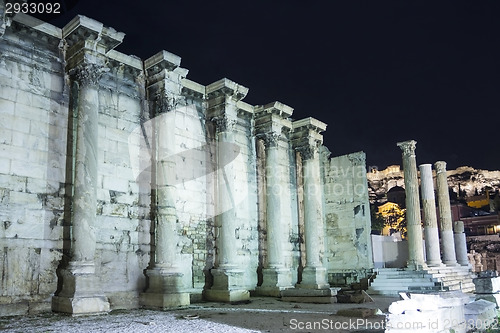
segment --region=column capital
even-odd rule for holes
[[[303,145],[305,146],[300,146],[295,148],[297,152],[299,152],[301,155],[302,160],[308,160],[313,159],[318,151],[318,146],[316,145]]]
[[[210,120],[215,124],[217,133],[229,132],[234,131],[235,125],[236,127],[237,120],[229,117],[225,114],[221,115],[212,117]]]
[[[259,134],[257,136],[258,138],[262,138],[267,149],[268,148],[274,148],[278,146],[279,140],[283,140],[283,136],[279,133],[273,132],[267,132],[269,133],[265,133]]]
[[[397,144],[398,148],[399,146],[405,156],[415,156],[416,143],[418,143],[414,140],[408,140],[410,141],[398,142]]]
[[[97,85],[99,81],[103,74],[109,70],[105,66],[94,63],[83,62],[69,71],[69,74],[72,79],[83,85]]]
[[[434,165],[436,169],[436,173],[446,173],[446,162],[442,161],[436,161]]]

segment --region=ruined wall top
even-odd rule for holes
[[[308,118],[296,121],[292,124],[290,118],[293,112],[293,108],[280,102],[274,102],[263,105],[254,106],[242,101],[248,93],[248,88],[229,79],[224,78],[205,86],[186,78],[189,70],[180,67],[181,57],[170,52],[163,50],[147,59],[143,60],[133,55],[126,55],[114,49],[123,42],[125,34],[83,15],[77,15],[61,29],[50,24],[24,14],[16,14],[13,18],[6,17],[2,7],[0,11],[0,37],[4,28],[8,27],[10,21],[14,21],[28,29],[48,36],[58,43],[65,49],[66,64],[68,70],[76,67],[83,63],[96,63],[101,66],[103,72],[121,70],[125,67],[126,72],[131,81],[146,82],[146,87],[159,83],[158,90],[168,89],[168,80],[176,83],[179,87],[175,94],[194,97],[208,102],[207,107],[212,110],[227,103],[233,104],[239,117],[262,117],[264,114],[278,116],[283,119],[282,124],[288,132],[297,133],[296,138],[306,135],[312,138],[311,142],[322,143],[322,135],[318,134],[326,130],[326,124],[314,118]]]

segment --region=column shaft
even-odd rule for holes
[[[290,161],[287,149],[289,148],[288,139],[288,133],[291,128],[291,122],[287,119],[292,113],[293,109],[279,102],[274,102],[266,105],[259,109],[255,117],[255,130],[257,138],[262,138],[265,145],[265,168],[264,172],[265,178],[265,208],[267,261],[263,262],[262,277],[262,283],[256,290],[258,294],[278,297],[282,295],[282,291],[293,288],[292,279],[292,270],[287,260],[292,256],[287,245],[288,237],[291,225],[290,214],[291,201],[289,167]]]
[[[102,67],[95,64],[83,63],[72,69],[71,82],[74,105],[69,106],[74,112],[74,130],[72,139],[74,156],[73,182],[71,227],[71,238],[70,261],[67,267],[60,270],[60,276],[62,280],[62,287],[52,299],[52,311],[61,312],[73,314],[88,314],[106,312],[110,310],[110,305],[100,286],[95,274],[96,235],[95,230],[97,203],[97,181],[98,118],[98,95],[97,84],[101,75]]]
[[[326,270],[322,263],[320,255],[324,250],[323,231],[324,233],[324,224],[322,208],[322,196],[320,173],[319,156],[317,146],[306,146],[299,150],[301,152],[303,168],[303,184],[304,230],[305,252],[306,263],[302,275],[302,280],[299,286],[304,288],[317,289],[329,289]]]
[[[213,277],[213,286],[209,289],[205,291],[205,297],[209,300],[227,302],[244,301],[248,300],[250,296],[249,292],[244,285],[244,270],[239,266],[237,250],[238,251],[236,235],[236,229],[238,225],[236,213],[236,205],[233,197],[236,177],[234,167],[235,163],[224,164],[224,161],[230,161],[235,154],[236,145],[235,144],[234,135],[237,118],[236,114],[232,113],[234,105],[227,103],[224,115],[223,113],[213,118],[216,125],[217,141],[217,163],[219,167],[217,176],[216,203],[218,206],[217,211],[222,212],[215,218],[216,234],[216,251],[215,268],[210,271]]]
[[[317,157],[303,161],[304,206],[304,215],[305,223],[304,227],[306,255],[306,267],[316,267],[321,266],[320,255],[320,243],[318,241],[322,227],[322,208],[319,193],[320,187],[319,162]]]
[[[450,266],[454,266],[457,265],[454,241],[454,237],[452,227],[452,219],[447,179],[446,170],[446,162],[440,161],[435,163],[436,173],[436,179],[440,220],[441,242],[441,246],[443,253],[443,263]]]
[[[272,146],[266,149],[266,192],[267,236],[267,241],[268,267],[279,268],[283,267],[283,235],[285,235],[281,221],[281,187],[284,185],[280,183],[280,177],[278,155],[278,148],[276,143],[276,146]]]
[[[406,200],[407,237],[408,239],[409,257],[407,265],[408,268],[417,270],[425,267],[423,252],[422,231],[421,222],[417,172],[415,151],[416,141],[410,140],[412,141],[401,142],[397,144],[403,151],[402,155],[403,163]]]
[[[235,223],[235,212],[234,201],[231,196],[234,192],[234,181],[235,177],[233,168],[234,164],[230,163],[222,167],[218,170],[217,181],[217,205],[222,213],[216,216],[216,225],[219,229],[219,233],[216,242],[217,249],[216,264],[217,268],[237,268],[236,252]],[[217,134],[218,143],[217,152],[217,161],[227,161],[231,152],[227,150],[231,148],[234,141],[232,130],[224,130],[219,127]]]
[[[439,235],[436,212],[434,190],[431,164],[422,164],[420,167],[421,189],[422,203],[425,220],[424,228],[427,265],[432,266],[438,266],[442,264],[440,256]]]
[[[86,84],[81,84],[79,89],[76,128],[74,185],[72,227],[72,234],[71,261],[93,263],[94,261],[96,244],[95,227],[97,201],[96,197],[97,189],[97,168],[98,108],[98,94],[96,89],[90,87]]]

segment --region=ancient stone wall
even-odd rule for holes
[[[0,303],[5,304],[13,311],[37,311],[47,309],[51,296],[57,287],[56,269],[62,256],[62,247],[66,168],[68,112],[68,92],[65,84],[61,51],[59,47],[60,34],[56,28],[49,29],[44,33],[30,29],[18,22],[13,22],[1,39],[0,46],[0,216],[1,223],[0,232]],[[28,299],[32,302],[28,308]]]
[[[168,307],[199,299],[209,290],[208,297],[215,300],[240,300],[268,279],[264,294],[294,287],[301,280],[303,266],[308,268],[308,286],[323,286],[321,274],[327,267],[330,283],[357,281],[372,267],[369,237],[369,216],[364,153],[357,153],[330,159],[324,156],[320,159],[322,177],[316,177],[317,153],[326,125],[312,118],[291,123],[292,108],[277,102],[262,106],[253,106],[242,101],[248,89],[225,78],[205,87],[186,78],[188,71],[180,66],[180,57],[163,50],[145,61],[113,50],[123,40],[123,34],[86,17],[78,16],[61,29],[20,14],[11,19],[1,18],[6,23],[0,42],[0,316],[51,310],[81,314],[141,306]],[[305,246],[305,229],[314,236],[318,231],[323,246]],[[303,189],[304,183],[323,190],[312,199]],[[317,218],[315,207],[322,204],[326,223]],[[315,253],[309,257],[311,267],[306,267],[307,249]],[[265,187],[272,174],[274,188]],[[268,253],[272,249],[274,263],[268,263]],[[312,174],[302,174],[305,163]],[[269,237],[271,222],[275,235]],[[336,185],[345,189],[339,194]]]
[[[367,271],[373,268],[373,262],[370,236],[371,230],[371,224],[367,186],[365,162],[365,154],[360,152],[331,158],[325,148],[323,155],[323,166],[325,207],[326,249],[325,257],[330,283],[343,284],[355,281],[360,277],[364,277]]]

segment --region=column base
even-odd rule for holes
[[[311,289],[328,289],[329,291],[330,286],[327,279],[327,275],[326,268],[322,267],[308,267],[306,266],[302,272],[302,279],[301,283],[296,285],[296,288]]]
[[[327,280],[327,273],[325,268],[321,267],[305,267],[302,273],[302,280],[300,284],[296,284],[295,288],[282,291],[282,301],[310,303],[333,303],[334,300],[330,286]]]
[[[140,294],[140,304],[147,308],[157,308],[166,309],[184,307],[190,305],[190,294],[184,291],[183,278],[183,274],[174,270],[167,268],[157,267],[152,269],[146,270],[145,274],[148,278],[148,287],[146,292]]]
[[[293,288],[292,281],[292,273],[289,269],[281,268],[264,268],[263,271],[263,281],[262,285],[256,288],[256,295],[266,296],[281,297],[281,291]]]
[[[437,261],[431,262],[433,261],[427,261],[426,264],[428,267],[438,267],[445,266],[441,261]]]
[[[444,261],[443,263],[448,267],[453,267],[460,266],[458,262],[454,261],[450,261],[448,262]]]
[[[57,312],[65,313],[73,315],[80,315],[103,314],[110,312],[110,305],[106,296],[82,297],[67,297],[53,296],[52,301],[52,311]]]
[[[406,268],[409,270],[413,270],[418,271],[427,269],[428,267],[426,263],[413,261],[407,261],[407,263]]]
[[[243,281],[244,271],[236,269],[231,269],[219,268],[217,269],[212,269],[211,272],[214,279],[214,283],[212,287],[204,292],[205,299],[210,301],[227,302],[240,302],[250,300],[250,293],[243,285]]]
[[[167,293],[163,294],[149,293],[140,293],[140,303],[143,307],[147,308],[156,309],[169,309],[186,307],[190,305],[190,293]]]
[[[60,270],[60,277],[62,280],[62,287],[60,292],[52,298],[52,310],[55,312],[60,312],[75,315],[82,315],[106,313],[110,311],[110,305],[106,296],[101,292],[98,281],[95,275],[95,268],[93,262],[71,262],[67,268]]]

